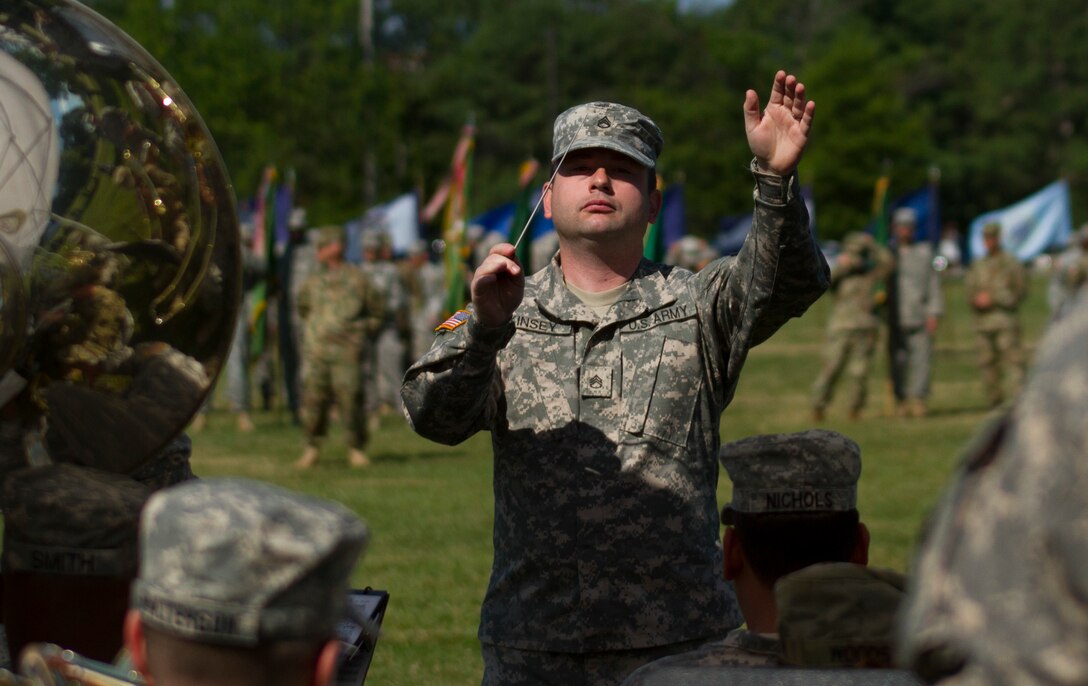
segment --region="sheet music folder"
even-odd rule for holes
[[[379,635],[379,630],[384,617],[389,597],[387,592],[368,588],[362,589],[350,589],[348,596],[349,617],[340,621],[337,626],[337,633],[344,646],[335,681],[336,686],[361,686],[365,680]]]

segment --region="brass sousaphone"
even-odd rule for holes
[[[69,462],[120,473],[136,470],[184,428],[207,396],[227,354],[241,296],[240,243],[234,194],[219,152],[195,108],[169,75],[142,47],[108,21],[73,0],[0,1],[0,472],[31,464]]]

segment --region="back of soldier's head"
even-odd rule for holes
[[[146,667],[158,686],[189,682],[245,684],[308,684],[317,655],[334,636],[336,623],[344,617],[349,576],[366,542],[366,526],[343,506],[266,484],[242,479],[213,479],[191,482],[159,492],[149,500],[140,522],[141,553],[139,575],[133,589],[132,608],[138,613],[146,645]]]
[[[120,635],[130,584],[136,572],[137,526],[141,508],[151,492],[147,486],[125,476],[67,463],[24,468],[8,474],[3,482],[2,497],[4,516],[3,566],[3,620],[12,657],[17,658],[22,648],[30,642],[52,642],[98,660],[111,660],[121,646]]]
[[[754,436],[727,444],[721,448],[720,459],[733,484],[733,499],[722,511],[722,522],[735,529],[748,563],[762,582],[770,586],[780,577],[815,563],[850,561],[858,542],[859,516],[856,506],[858,479],[861,471],[860,450],[854,441],[838,433],[822,429],[797,433]]]

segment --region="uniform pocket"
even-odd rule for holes
[[[628,417],[624,428],[630,434],[655,438],[682,447],[687,445],[695,407],[702,385],[702,367],[698,344],[698,319],[691,318],[642,331],[622,333],[623,363],[623,392]]]

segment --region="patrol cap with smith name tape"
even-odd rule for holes
[[[147,502],[140,524],[140,567],[132,594],[132,605],[149,627],[195,642],[248,646],[270,641],[332,637],[337,620],[343,618],[350,574],[367,541],[366,524],[340,504],[297,493],[269,484],[245,479],[219,478],[187,482],[158,492]]]
[[[4,479],[2,491],[4,522],[3,547],[3,566],[5,570],[42,573],[121,578],[132,577],[136,571],[137,530],[141,510],[153,490],[128,476],[66,463],[23,468],[11,473]]]
[[[781,578],[774,586],[782,661],[787,664],[807,667],[892,668],[899,606],[905,597],[906,577],[898,572],[844,562],[815,564]]]
[[[554,122],[552,164],[556,163],[568,151],[590,148],[605,148],[624,154],[644,166],[653,169],[664,145],[663,134],[653,121],[635,109],[621,104],[604,102],[593,102],[575,106],[561,113]]]
[[[759,514],[809,512],[844,512],[856,509],[858,480],[861,471],[860,448],[853,440],[837,432],[818,429],[798,433],[757,435],[726,444],[720,449],[719,458],[733,484],[732,500],[722,511],[722,523],[731,524],[733,513]]]

